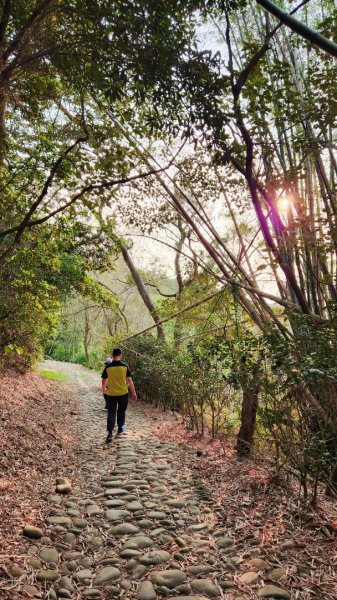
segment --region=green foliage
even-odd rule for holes
[[[15,366],[24,370],[34,364],[42,355],[42,348],[55,330],[58,320],[61,304],[75,289],[85,296],[110,306],[116,306],[116,299],[87,276],[86,272],[92,261],[92,256],[88,263],[81,253],[76,253],[76,238],[71,227],[67,230],[58,229],[58,237],[54,238],[55,228],[51,225],[45,225],[36,236],[33,232],[6,261],[4,267],[0,271],[0,349],[1,363],[6,366]],[[65,354],[64,359],[69,359],[69,354]]]
[[[213,347],[206,340],[198,341],[191,341],[179,350],[173,345],[169,347],[149,335],[144,335],[128,342],[123,348],[123,356],[129,365],[140,397],[158,406],[180,412],[186,419],[188,426],[194,428],[201,433],[208,430],[214,435],[223,429],[225,418],[234,417],[232,409],[228,402],[229,397],[224,375],[224,362],[216,354]]]

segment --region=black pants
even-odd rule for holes
[[[125,413],[127,408],[128,402],[128,393],[120,396],[107,396],[106,399],[108,408],[107,425],[107,429],[109,433],[113,430],[115,425],[116,419],[116,411],[117,413],[117,424],[120,429],[125,423]]]

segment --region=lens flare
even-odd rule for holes
[[[277,202],[278,211],[283,214],[286,214],[289,210],[291,205],[291,201],[289,197],[285,196],[283,196],[279,198]]]

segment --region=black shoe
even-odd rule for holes
[[[106,440],[106,443],[111,443],[113,438],[112,433],[108,433]]]

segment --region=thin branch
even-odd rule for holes
[[[4,53],[2,58],[5,62],[10,55],[19,45],[24,39],[26,35],[32,27],[37,21],[45,16],[43,12],[53,0],[42,0],[42,2],[37,6],[24,26],[12,42]]]
[[[171,320],[176,317],[193,309],[207,302],[217,296],[224,291],[225,288],[220,288],[222,289],[202,299],[195,303],[178,311],[170,316],[163,319],[157,323],[153,325],[146,328],[139,332],[121,340],[119,343],[124,343],[124,342],[139,336],[155,328],[159,325],[161,325]]]
[[[157,285],[148,282],[144,282],[146,286],[149,286],[155,288],[156,290],[161,296],[166,297],[172,297],[176,298],[178,294],[176,293],[165,293],[160,290]]]
[[[78,200],[86,194],[93,191],[108,189],[114,186],[129,183],[136,180],[145,178],[165,171],[172,165],[176,157],[174,157],[167,165],[158,169],[152,169],[146,172],[140,173],[136,175],[111,181],[103,182],[99,184],[89,184],[83,188],[72,198],[66,203],[42,217],[33,221],[29,221],[26,216],[23,222],[19,225],[6,230],[0,233],[0,239],[12,233],[41,224],[55,216],[59,213],[64,211],[71,206]],[[39,196],[39,199],[35,201],[28,214],[35,212],[47,191],[44,193],[47,183],[47,181],[43,190]],[[32,210],[34,205],[34,212]]]

